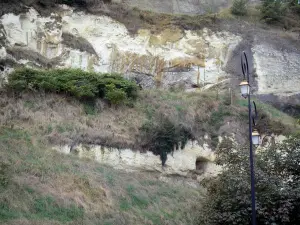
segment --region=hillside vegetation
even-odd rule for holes
[[[43,133],[50,144],[72,144],[76,143],[97,144],[120,148],[128,148],[140,150],[150,150],[159,155],[172,152],[174,146],[183,146],[189,140],[197,140],[201,143],[205,135],[210,136],[212,149],[217,147],[219,135],[225,136],[235,134],[241,144],[245,139],[242,134],[246,133],[247,111],[246,102],[233,94],[231,98],[228,91],[217,91],[186,93],[181,90],[166,91],[160,90],[139,90],[133,82],[116,75],[90,73],[77,70],[44,70],[21,69],[10,74],[6,88],[2,95],[2,117],[1,124],[6,125],[10,124],[14,126],[19,123],[22,127],[29,127]],[[286,134],[295,129],[293,119],[274,109],[258,102],[258,108],[260,115],[258,125],[262,133]],[[240,132],[236,132],[234,127],[244,127]],[[225,123],[231,123],[226,129]]]
[[[300,184],[300,175],[299,171],[300,167],[300,132],[294,135],[290,136],[281,143],[274,144],[262,151],[256,152],[255,159],[255,173],[257,224],[261,225],[266,224],[295,225],[300,223],[300,196],[299,192]],[[223,165],[223,172],[215,178],[208,182],[208,196],[200,211],[199,221],[199,225],[222,225],[245,224],[251,224],[251,200],[250,196],[251,190],[249,164],[249,148],[238,146],[234,144],[228,144],[219,148],[217,152],[218,156],[216,162]]]
[[[61,70],[47,71],[22,69],[10,74],[6,88],[1,92],[0,105],[0,145],[1,149],[0,162],[0,223],[5,224],[152,224],[197,224],[199,207],[204,200],[205,193],[204,189],[172,185],[159,181],[155,173],[127,173],[70,155],[62,155],[52,150],[50,146],[77,143],[98,144],[120,148],[127,147],[137,150],[152,150],[164,160],[163,156],[173,150],[170,146],[184,144],[187,139],[196,139],[201,142],[204,135],[209,134],[213,150],[218,147],[218,135],[236,134],[237,141],[244,142],[247,135],[247,129],[243,131],[243,127],[247,127],[247,112],[246,101],[232,95],[232,103],[226,91],[218,91],[187,93],[177,90],[170,91],[156,90],[136,90],[134,97],[129,105],[124,101],[114,104],[101,95],[87,95],[92,99],[73,93],[83,93],[80,85],[99,84],[98,76],[107,84],[115,83],[116,90],[124,90],[118,84],[135,85],[131,81],[127,81],[113,75],[98,75],[77,70]],[[293,119],[269,106],[259,103],[257,108],[261,114],[260,118],[261,130],[265,129],[276,134],[286,134],[297,128]],[[105,90],[102,82],[96,90]],[[237,134],[235,130],[237,126],[240,130]],[[61,72],[61,76],[55,76]],[[229,122],[231,126],[225,126]]]
[[[0,224],[14,225],[49,224],[97,224],[101,225],[180,224],[247,224],[250,219],[248,157],[248,123],[247,101],[241,98],[237,90],[230,91],[225,88],[212,88],[208,90],[195,89],[189,93],[179,88],[168,90],[159,89],[141,90],[133,80],[128,80],[117,74],[101,74],[71,69],[38,70],[25,68],[19,68],[9,75],[7,82],[0,92]],[[147,28],[156,34],[169,27],[197,30],[207,27],[217,30],[226,29],[236,30],[238,26],[254,26],[258,24],[294,30],[299,29],[299,9],[294,1],[262,1],[267,5],[252,6],[241,0],[236,10],[225,9],[221,13],[198,16],[160,14],[135,8],[130,9],[118,4],[113,4],[107,1],[99,7],[91,7],[92,2],[98,3],[103,1],[73,0],[48,1],[38,0],[22,0],[23,6],[16,0],[5,0],[0,15],[10,12],[19,13],[28,10],[27,6],[33,6],[44,16],[58,9],[55,3],[65,3],[94,14],[107,15],[125,24],[129,31],[134,33],[141,28]],[[205,142],[218,154],[217,162],[226,168],[218,177],[202,183],[200,188],[167,183],[160,180],[161,175],[154,172],[134,172],[120,171],[87,159],[80,159],[74,155],[64,155],[54,151],[52,146],[83,144],[99,145],[121,149],[129,148],[135,151],[151,151],[161,159],[163,165],[168,164],[167,155],[185,146],[188,140],[197,140],[201,145]],[[263,153],[258,153],[258,213],[261,225],[274,223],[292,225],[299,223],[299,136],[293,136],[286,142],[278,145],[266,143],[272,146]],[[288,135],[300,129],[295,119],[254,98],[259,115],[257,127],[262,135]],[[44,66],[50,63],[35,55]],[[223,141],[219,144],[219,136],[223,136]],[[237,144],[228,139],[233,136]],[[237,9],[242,5],[242,13]],[[290,177],[295,178],[295,182],[291,182]],[[8,50],[16,51],[18,47]],[[277,206],[284,203],[283,207]]]

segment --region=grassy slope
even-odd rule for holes
[[[99,99],[94,106],[89,104],[80,102],[70,97],[65,97],[54,94],[27,93],[15,98],[5,93],[1,94],[0,102],[1,108],[0,125],[10,127],[30,130],[32,134],[43,139],[46,144],[70,144],[74,142],[82,142],[88,144],[100,144],[123,148],[141,149],[140,143],[136,141],[140,133],[140,129],[145,122],[150,121],[157,122],[158,118],[161,114],[166,116],[176,125],[182,125],[191,131],[194,137],[200,141],[205,134],[207,134],[212,137],[234,133],[235,130],[230,127],[225,132],[218,130],[229,120],[239,124],[240,127],[246,126],[247,118],[247,110],[246,103],[238,97],[233,96],[233,104],[230,105],[228,93],[218,94],[215,91],[195,93],[184,93],[180,91],[172,92],[157,90],[144,90],[139,93],[139,96],[133,107],[120,106],[116,107],[110,107]],[[269,126],[269,132],[284,133],[287,131],[286,127],[293,128],[293,119],[277,111],[270,106],[265,106],[262,103],[258,105],[258,112],[265,116],[261,121]]]
[[[80,160],[74,156],[64,156],[50,150],[51,144],[71,143],[76,137],[80,141],[91,143],[103,143],[108,145],[137,147],[136,138],[143,123],[148,120],[155,120],[156,116],[162,113],[175,123],[182,124],[191,128],[195,136],[202,138],[205,132],[212,136],[212,146],[216,145],[215,136],[219,134],[219,130],[228,119],[239,122],[246,127],[247,109],[244,101],[234,97],[233,105],[228,105],[228,97],[214,92],[198,93],[169,92],[156,90],[146,90],[140,92],[138,99],[132,108],[121,106],[112,109],[100,100],[95,107],[81,103],[72,98],[54,94],[26,93],[17,98],[5,93],[1,93],[0,127],[0,187],[0,223],[9,224],[152,224],[192,224],[197,212],[197,206],[203,196],[203,191],[185,187],[172,186],[161,182],[153,174],[141,173],[134,173],[130,174],[86,160]],[[267,117],[272,129],[278,126],[272,121],[281,121],[285,124],[294,120],[270,107],[262,104],[258,107]],[[279,123],[279,132],[285,131],[286,127]],[[230,128],[227,132],[233,132]]]
[[[1,168],[0,173],[0,224],[108,224],[163,224],[192,224],[196,206],[201,200],[201,191],[191,188],[172,186],[159,181],[153,175],[145,173],[127,173],[86,160],[80,160],[74,157],[61,155],[50,150],[33,135],[29,131],[1,127],[0,136],[1,159],[0,164]]]

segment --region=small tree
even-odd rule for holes
[[[231,13],[235,15],[240,15],[238,16],[246,15],[247,13],[246,5],[247,1],[248,0],[234,0],[233,4],[231,8]]]
[[[298,134],[289,138],[280,144],[274,145],[267,149],[256,153],[255,162],[256,200],[257,220],[258,225],[272,224],[289,225],[300,224],[300,135]],[[251,218],[251,207],[249,161],[249,152],[248,148],[238,148],[234,145],[225,147],[221,145],[217,153],[218,155],[217,162],[223,166],[223,172],[208,184],[208,197],[203,207],[199,224],[218,225],[250,224]]]

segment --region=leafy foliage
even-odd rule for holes
[[[135,99],[137,95],[137,84],[123,78],[117,74],[103,74],[91,73],[76,69],[67,69],[45,70],[37,70],[25,68],[17,70],[10,74],[8,80],[8,88],[18,92],[26,90],[51,92],[68,94],[74,96],[79,99],[86,99],[105,98],[114,104],[118,104],[128,99]]]
[[[172,123],[167,117],[161,116],[157,123],[150,121],[144,124],[141,129],[142,137],[143,147],[151,151],[156,155],[160,155],[160,158],[162,162],[162,166],[164,166],[167,159],[167,154],[168,154],[174,151],[174,148],[179,149],[179,147],[184,148],[186,144],[189,139],[193,139],[192,134],[184,127],[179,125],[177,126]]]
[[[127,97],[126,94],[126,92],[122,89],[117,89],[115,85],[113,84],[110,84],[106,85],[106,94],[105,98],[111,102],[111,103],[116,105],[121,103],[125,101]]]
[[[234,0],[231,9],[232,14],[242,16],[242,15],[246,15],[247,14],[247,10],[246,6],[247,0]]]
[[[286,5],[283,1],[279,0],[273,1],[275,0],[263,0],[262,2],[261,9],[262,19],[263,19],[268,23],[272,23],[276,22],[281,21],[284,16],[286,13]]]
[[[256,154],[255,177],[256,181],[257,219],[257,224],[277,224],[286,225],[299,224],[300,220],[300,138],[300,133],[289,138],[281,144],[274,145],[267,149]],[[218,156],[217,162],[224,167],[224,171],[217,178],[208,183],[208,197],[206,203],[203,207],[203,213],[200,219],[200,224],[208,224],[212,225],[217,224],[223,225],[246,224],[250,224],[251,218],[251,198],[248,148],[237,149],[234,145],[226,145],[226,148],[220,147],[217,152]]]

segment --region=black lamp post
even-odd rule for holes
[[[241,93],[244,98],[248,98],[248,110],[249,116],[248,114],[249,122],[249,131],[250,153],[250,161],[251,183],[251,191],[252,213],[252,225],[256,225],[256,215],[255,196],[255,181],[254,166],[254,162],[253,145],[259,145],[260,141],[260,136],[259,132],[255,129],[255,121],[254,121],[257,116],[256,106],[254,101],[255,116],[252,116],[251,105],[251,95],[249,82],[250,82],[249,72],[249,68],[247,56],[245,52],[243,52],[242,55],[241,59],[241,63],[242,71],[244,76],[244,80],[240,83]],[[254,130],[252,132],[252,121],[254,126]]]

